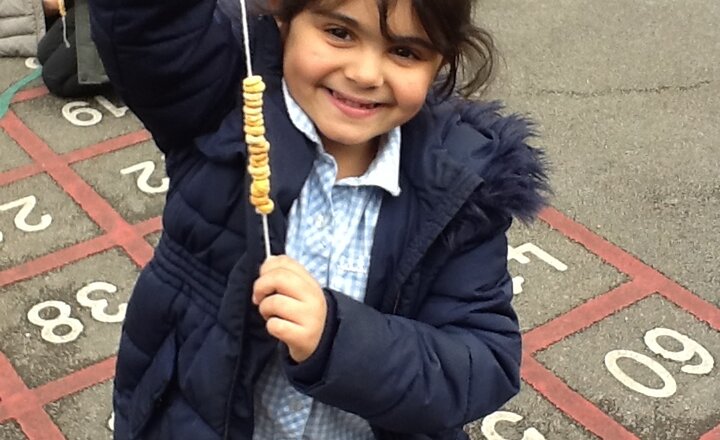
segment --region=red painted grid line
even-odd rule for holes
[[[118,240],[117,232],[104,234],[100,236],[65,248],[13,267],[0,272],[0,288],[59,268],[74,262],[105,251],[115,246]],[[161,230],[161,217],[156,217],[132,226],[136,235],[143,236]],[[137,266],[143,266],[148,261],[141,261]]]
[[[621,440],[630,439],[638,440],[636,436],[619,423],[582,396],[568,387],[563,381],[543,366],[527,352],[523,354],[522,376],[524,380],[560,410],[568,415],[591,432],[603,439]]]
[[[720,425],[718,425],[712,430],[703,435],[699,440],[720,440]]]
[[[93,145],[58,156],[63,164],[72,164],[136,145],[151,139],[151,135],[145,130],[138,130],[138,131],[107,140]],[[7,185],[19,180],[31,177],[44,171],[40,164],[33,163],[0,173],[0,186]],[[1,122],[0,128],[3,128]]]
[[[630,276],[631,280],[604,294],[592,299],[568,312],[524,334],[524,349],[522,375],[524,380],[568,416],[603,439],[638,439],[631,432],[578,393],[572,390],[559,378],[533,358],[534,353],[544,349],[655,293],[659,294],[716,330],[720,330],[720,309],[699,297],[623,250],[553,208],[546,208],[540,218],[563,235],[578,243],[618,270]],[[700,440],[720,440],[720,424],[702,436]]]
[[[48,145],[26,126],[22,122],[13,112],[8,112],[4,118],[0,121],[0,125],[43,169],[48,174],[73,198],[98,226],[113,236],[133,261],[140,265],[148,261],[153,252],[152,246],[144,240],[142,236],[137,235],[130,224],[125,221],[119,213],[88,184],[74,172],[66,161],[52,150]]]
[[[72,163],[108,153],[149,139],[149,134],[144,130],[122,136],[60,157],[20,121],[14,113],[10,112],[0,122],[0,126],[34,159],[35,164],[21,168],[21,172],[0,173],[0,181],[4,184],[45,171],[70,195],[99,226],[105,230],[106,234],[39,258],[19,266],[0,272],[0,287],[61,267],[119,244],[137,265],[143,266],[152,255],[153,249],[144,239],[145,235],[159,230],[161,226],[160,218],[154,218],[136,225],[130,225],[103,199],[68,166]],[[0,376],[7,379],[0,382],[0,423],[7,419],[15,419],[25,434],[32,439],[65,439],[63,435],[44,410],[44,405],[107,380],[114,374],[115,357],[103,361],[32,390],[28,389],[5,356],[0,352]]]
[[[13,104],[30,100],[47,95],[50,91],[44,86],[39,86],[34,88],[30,89],[23,90],[16,93],[11,100],[11,104]]]
[[[547,323],[533,329],[523,335],[524,350],[531,355],[552,345],[566,338],[571,335],[581,331],[654,293],[653,290],[644,288],[637,280],[632,280],[602,295],[596,297]]]
[[[16,420],[22,430],[29,439],[55,440],[66,439],[60,429],[56,426],[32,393],[31,394],[4,354],[0,352],[0,390],[4,393],[12,393],[9,398],[0,394],[0,424],[12,418]],[[16,413],[15,396],[22,396],[22,404],[31,410]]]
[[[695,295],[655,269],[649,266],[620,248],[594,233],[584,226],[572,220],[553,208],[547,208],[541,214],[541,219],[562,234],[572,240],[577,242],[587,249],[618,270],[630,276],[636,284],[646,291],[653,291],[659,293],[672,302],[693,315],[698,319],[707,323],[716,330],[720,331],[720,309],[713,304]]]

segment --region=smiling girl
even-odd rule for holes
[[[246,71],[236,5],[212,0],[91,0],[94,37],[111,80],[165,153],[170,186],[163,218],[164,231],[153,259],[142,271],[129,304],[121,340],[113,395],[116,439],[467,439],[462,426],[498,409],[519,390],[520,332],[512,305],[512,282],[507,270],[507,231],[514,216],[527,221],[543,206],[547,185],[541,152],[526,145],[530,125],[521,118],[500,116],[500,106],[465,99],[488,81],[493,59],[492,39],[472,23],[471,0],[277,0],[261,6],[249,22],[254,71],[265,79],[264,120],[271,147],[272,195],[277,207],[268,220],[274,257],[264,258],[261,221],[248,201],[247,148],[244,140],[238,88]]]

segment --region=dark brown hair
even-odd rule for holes
[[[496,55],[496,49],[491,35],[473,23],[472,0],[410,0],[414,10],[432,43],[443,58],[444,66],[436,85],[440,96],[447,97],[456,89],[462,96],[469,96],[487,84],[492,77]],[[277,0],[269,12],[285,23],[290,23],[297,14],[312,6],[342,3],[348,0]],[[377,0],[381,31],[386,38],[392,39],[387,23],[389,12],[397,0]],[[458,79],[462,77],[462,83],[458,84]]]

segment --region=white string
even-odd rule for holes
[[[243,29],[243,41],[244,45],[247,70],[247,76],[253,76],[250,45],[249,36],[249,30],[247,9],[245,0],[240,0]],[[261,214],[262,218],[263,232],[264,244],[267,259],[271,256],[268,219],[266,214]]]
[[[242,18],[243,30],[243,39],[245,51],[245,56],[247,68],[247,76],[253,76],[251,57],[249,37],[247,8],[245,0],[240,0]]]
[[[267,215],[263,214],[262,215],[263,226],[264,242],[265,248],[266,258],[269,258],[271,255],[270,243],[269,234],[268,219]]]
[[[64,14],[61,18],[62,23],[63,37],[64,45],[65,43],[66,48],[70,48],[71,47],[67,36],[67,28],[66,17]]]

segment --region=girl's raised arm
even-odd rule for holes
[[[239,79],[244,74],[242,49],[233,34],[229,20],[220,10],[214,0],[90,0],[91,22],[93,37],[111,81],[127,104],[138,116],[153,135],[159,147],[165,151],[187,143],[194,137],[214,128],[235,104]]]

